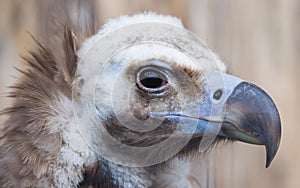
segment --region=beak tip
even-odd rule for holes
[[[265,168],[268,168],[270,166],[271,162],[270,160],[266,160],[266,163]]]
[[[265,168],[268,168],[270,165],[273,159],[273,157],[271,157],[267,156],[266,161]]]
[[[277,145],[275,147],[269,146],[269,148],[266,144],[266,163],[265,167],[268,168],[270,165],[276,154],[277,153],[279,144],[275,144]]]

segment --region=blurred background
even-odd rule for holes
[[[96,9],[96,16],[99,20],[99,27],[106,19],[125,14],[131,14],[144,11],[154,11],[160,13],[173,15],[181,18],[185,26],[197,35],[212,49],[219,55],[228,66],[231,73],[244,79],[255,83],[266,90],[272,97],[278,106],[282,119],[283,133],[281,145],[277,155],[268,169],[264,169],[265,159],[264,148],[240,143],[231,144],[217,149],[209,156],[215,159],[211,166],[211,176],[206,179],[203,187],[232,188],[296,188],[300,187],[300,148],[299,139],[300,125],[297,120],[300,116],[300,83],[300,4],[298,0],[254,0],[248,1],[242,0],[116,0],[96,0],[87,2],[81,1],[78,6]],[[27,32],[31,33],[41,40],[47,36],[47,29],[49,25],[49,14],[53,11],[53,7],[66,3],[66,1],[50,0],[46,1],[32,0],[0,0],[0,102],[1,108],[9,104],[9,100],[3,97],[8,88],[14,81],[14,77],[17,73],[13,67],[22,67],[22,62],[19,56],[28,54],[28,50],[35,47],[34,42]]]

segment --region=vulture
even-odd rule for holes
[[[86,19],[80,20],[79,25],[70,16],[65,23],[57,24],[58,32],[49,37],[49,43],[44,43],[32,36],[36,43],[36,49],[31,51],[29,56],[23,57],[25,64],[23,69],[19,69],[20,75],[8,95],[12,101],[11,105],[0,112],[7,119],[1,124],[0,153],[0,185],[4,187],[83,187],[122,188],[203,187],[200,182],[191,175],[192,166],[191,158],[202,158],[204,153],[209,152],[217,143],[229,141],[239,141],[251,144],[264,145],[266,149],[266,167],[269,166],[279,147],[281,135],[281,125],[278,111],[273,101],[267,93],[257,86],[227,73],[226,65],[197,37],[185,28],[180,20],[174,17],[148,12],[129,16],[123,16],[110,20],[97,31],[91,23],[82,24]]]

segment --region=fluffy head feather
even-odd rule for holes
[[[200,41],[183,27],[181,22],[174,17],[158,15],[153,13],[143,13],[131,17],[125,16],[108,22],[97,32],[93,29],[94,24],[73,23],[78,20],[69,15],[65,15],[66,22],[59,26],[58,35],[53,36],[55,44],[43,45],[36,40],[38,49],[30,53],[30,58],[25,57],[26,69],[21,71],[21,76],[9,96],[13,99],[13,104],[1,113],[9,117],[1,128],[2,139],[0,149],[0,182],[3,182],[5,187],[29,187],[33,186],[56,187],[167,187],[200,187],[199,183],[192,176],[187,153],[197,149],[200,142],[205,136],[206,130],[213,135],[223,121],[215,117],[226,118],[223,105],[235,91],[237,97],[248,89],[262,95],[271,112],[276,115],[276,108],[269,97],[261,90],[255,86],[244,83],[238,78],[223,74],[227,69],[219,58]],[[251,143],[266,144],[270,162],[277,151],[280,129],[279,116],[275,116],[268,128],[278,130],[262,132],[268,136],[262,141],[253,137],[252,126],[249,131],[248,117],[249,113],[245,111],[245,117],[241,116],[246,123],[245,131],[238,136],[229,134],[237,125],[228,123],[224,125],[226,132],[218,131],[214,138],[232,137]],[[244,105],[243,100],[237,102],[231,98],[234,104]],[[228,109],[234,114],[240,106]],[[169,143],[165,147],[161,147],[160,143]],[[261,120],[257,127],[262,130]],[[155,23],[156,28],[147,26]],[[252,102],[251,94],[247,99]],[[131,32],[123,32],[125,28]],[[208,129],[210,123],[214,124]]]
[[[90,38],[91,34],[95,33],[92,27],[82,28],[78,28],[71,20],[70,16],[66,15],[66,22],[58,25],[58,35],[50,36],[54,39],[52,43],[47,46],[40,43],[33,37],[37,44],[37,49],[30,52],[30,57],[23,57],[26,64],[25,70],[20,70],[21,75],[19,81],[12,87],[12,91],[9,95],[13,100],[13,104],[1,112],[9,118],[1,128],[2,138],[3,143],[0,148],[0,182],[3,182],[5,187],[15,186],[19,187],[38,186],[49,186],[68,187],[78,185],[86,176],[86,181],[81,183],[82,186],[93,184],[100,186],[114,186],[121,182],[116,179],[109,181],[106,180],[114,177],[110,173],[120,174],[125,174],[139,182],[141,187],[148,187],[152,182],[150,173],[146,174],[144,169],[140,169],[130,170],[130,168],[123,168],[113,164],[97,162],[97,158],[82,139],[74,121],[72,109],[72,89],[79,56],[85,51],[96,37],[105,33],[110,32],[118,27],[147,21],[152,22],[161,22],[171,24],[182,27],[181,22],[174,17],[158,15],[153,13],[146,13],[130,17],[124,16],[108,22],[102,28],[96,35]],[[108,168],[106,175],[103,177],[103,168]],[[93,176],[97,176],[97,182],[94,182]],[[142,55],[144,56],[151,56],[155,53]],[[126,58],[131,58],[130,52]],[[86,40],[83,44],[82,40]],[[104,177],[106,181],[102,181]]]

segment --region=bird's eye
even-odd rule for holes
[[[167,78],[163,72],[155,68],[151,67],[147,67],[139,71],[139,72],[137,75],[137,84],[139,88],[145,91],[152,93],[162,92],[167,88],[168,84]]]

